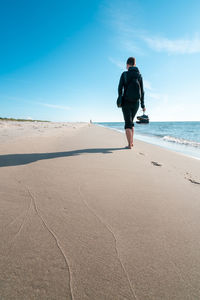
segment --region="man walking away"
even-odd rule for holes
[[[138,68],[136,66],[136,62],[134,57],[129,57],[127,61],[127,66],[126,66],[128,71],[123,72],[120,78],[118,89],[118,95],[121,96],[123,92],[122,110],[125,123],[124,130],[125,128],[128,145],[126,148],[130,149],[133,147],[133,143],[134,125],[133,121],[139,107],[139,100],[144,113],[146,109],[144,103],[144,99],[143,80]]]

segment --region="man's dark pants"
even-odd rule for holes
[[[123,103],[122,108],[122,110],[124,118],[125,124],[124,129],[130,128],[131,130],[134,125],[133,121],[136,114],[138,110],[139,106],[139,99],[138,101],[131,103],[133,102],[127,102]]]

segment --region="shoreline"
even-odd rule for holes
[[[187,149],[184,151],[185,150],[181,149],[182,145],[172,144],[171,145],[166,142],[160,141],[155,138],[147,136],[143,136],[139,134],[135,133],[134,135],[134,139],[137,140],[142,141],[146,143],[160,147],[163,149],[167,149],[167,150],[175,152],[187,157],[194,158],[192,159],[200,160],[200,153],[198,157],[196,153],[195,152],[196,156],[189,153]],[[125,131],[112,127],[101,125],[103,124],[93,123],[96,125],[111,129],[119,132],[123,134],[125,134]],[[190,152],[195,149],[196,151],[195,147],[194,149],[188,146]],[[150,142],[149,140],[150,138]],[[164,144],[166,145],[163,145]],[[178,148],[180,149],[177,149]]]
[[[0,145],[0,239],[0,280],[1,284],[0,298],[7,300],[12,299],[44,299],[85,299],[89,300],[104,299],[131,300],[135,298],[142,300],[148,299],[157,300],[177,299],[175,300],[200,299],[199,283],[200,279],[199,237],[200,233],[200,204],[199,200],[200,184],[199,163],[195,160],[165,149],[137,140],[132,150],[125,149],[126,139],[121,133],[92,123],[83,125],[67,126],[47,130],[47,135],[37,129],[31,129],[30,135],[10,140]]]

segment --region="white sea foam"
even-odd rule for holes
[[[190,146],[198,148],[200,148],[200,143],[198,142],[191,141],[179,138],[178,138],[171,136],[164,136],[163,139],[164,140],[166,141],[175,143],[183,145]]]

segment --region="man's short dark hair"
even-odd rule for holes
[[[127,60],[127,64],[133,66],[135,65],[135,58],[133,57],[129,57]]]

